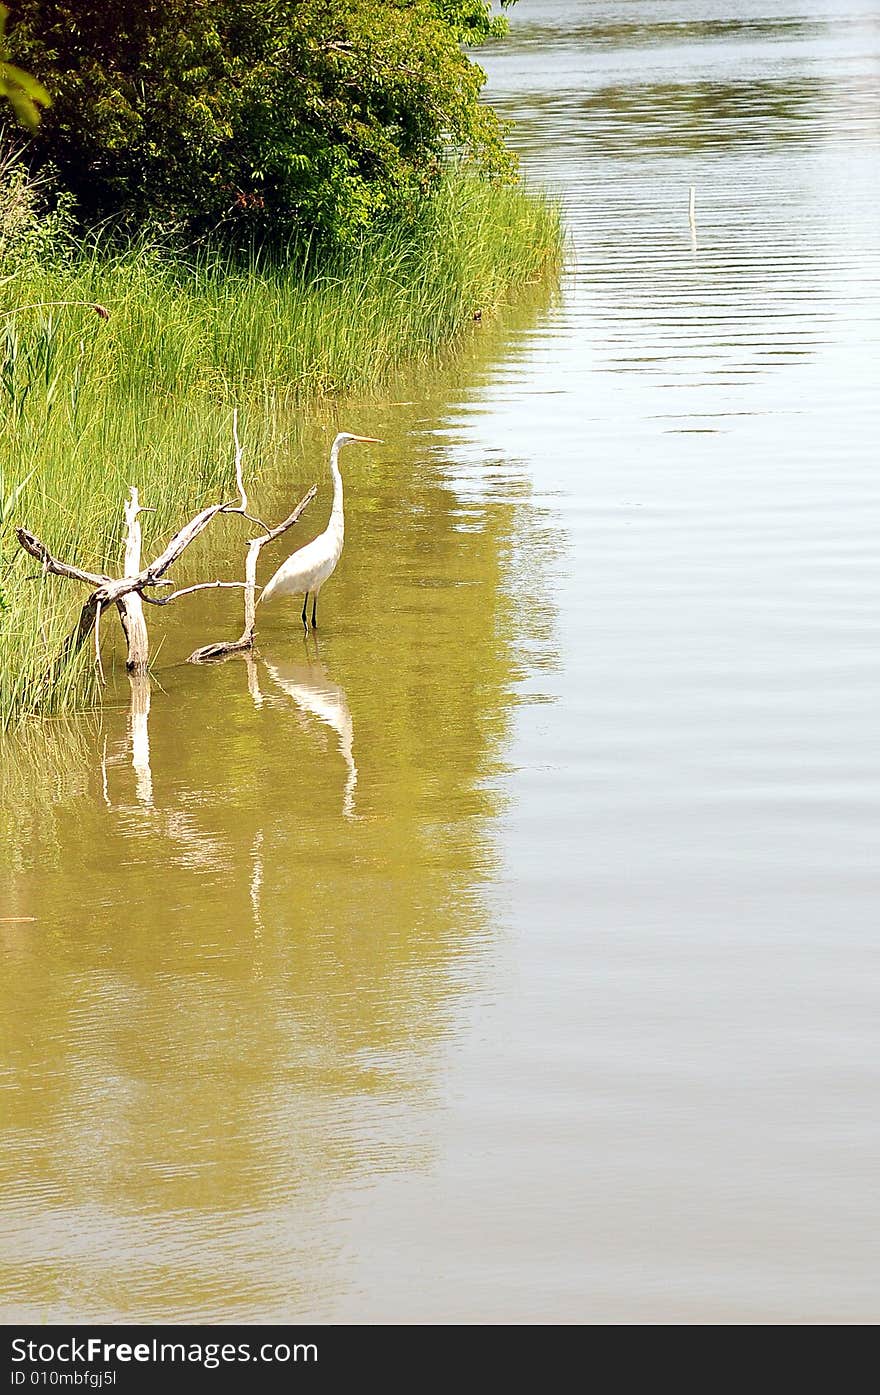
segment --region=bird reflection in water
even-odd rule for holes
[[[341,686],[330,679],[323,664],[317,659],[304,662],[266,660],[265,667],[271,679],[296,705],[302,713],[313,716],[336,732],[340,752],[347,768],[342,807],[343,817],[354,818],[354,796],[358,772],[353,756],[353,722],[345,691]]]
[[[342,813],[348,820],[355,817],[354,798],[358,775],[353,755],[353,721],[345,690],[331,679],[319,658],[311,658],[308,653],[305,662],[265,660],[265,668],[272,681],[296,706],[303,715],[314,717],[334,731],[347,770],[343,794]],[[128,723],[128,745],[136,782],[136,799],[143,810],[154,810],[149,738],[150,680],[145,676],[131,679],[131,701]],[[257,662],[251,652],[244,655],[246,661],[248,689],[256,708],[262,708],[267,698],[261,689]],[[106,746],[101,764],[104,799],[108,807],[115,807],[109,793]]]

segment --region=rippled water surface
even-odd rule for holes
[[[877,401],[880,16],[870,3],[520,0],[508,39],[482,58],[530,175],[563,197],[572,247],[561,291],[481,328],[460,363],[342,425],[387,438],[385,449],[349,450],[347,552],[324,596],[320,648],[305,647],[294,614],[266,615],[257,659],[197,670],[180,662],[194,645],[238,631],[237,598],[201,598],[170,624],[149,703],[119,678],[101,727],[53,728],[4,753],[0,950],[4,965],[0,1223],[6,1319],[753,1321],[875,1321],[877,1313],[878,970],[880,498]],[[330,423],[261,505],[274,515],[322,471],[314,532],[329,504],[323,459]]]

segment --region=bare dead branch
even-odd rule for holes
[[[97,612],[97,603],[94,597],[90,597],[83,606],[77,626],[66,643],[65,650],[70,646],[70,652],[74,652],[82,647],[91,632],[94,625]]]
[[[185,549],[197,538],[219,513],[234,513],[240,511],[236,505],[231,503],[209,505],[175,533],[163,552],[144,570],[140,573],[138,579],[139,587],[154,585],[182,554]]]
[[[90,597],[83,605],[77,625],[65,640],[58,655],[50,664],[40,682],[40,687],[50,693],[71,661],[82,648],[94,628],[97,606],[94,597]]]
[[[247,495],[244,486],[242,474],[242,461],[243,449],[239,440],[238,427],[238,407],[233,410],[233,435],[235,450],[235,474],[240,496],[240,510],[243,514],[247,510],[248,504]]]
[[[100,651],[100,622],[102,611],[112,604],[118,608],[127,643],[127,666],[130,672],[147,673],[149,654],[149,640],[142,603],[165,606],[193,592],[212,589],[245,589],[245,627],[239,641],[206,646],[191,656],[193,663],[252,648],[255,627],[257,558],[262,547],[282,535],[297,522],[318,490],[313,486],[284,521],[272,529],[247,512],[248,501],[242,471],[243,450],[238,429],[238,409],[233,414],[234,461],[239,501],[208,505],[175,532],[163,550],[146,568],[141,565],[142,533],[138,515],[144,511],[135,485],[125,506],[126,539],[123,577],[115,577],[88,571],[54,557],[43,542],[23,527],[15,530],[21,548],[41,564],[43,576],[50,573],[82,582],[94,589],[82,610],[77,628],[68,638],[47,677],[49,683],[94,629],[95,657],[100,680],[106,685]],[[160,595],[147,593],[174,585],[165,574],[219,514],[238,514],[262,529],[264,536],[249,541],[244,582],[219,580],[194,584]]]
[[[96,665],[100,681],[102,686],[106,687],[106,682],[101,658],[100,647],[100,621],[102,608],[100,602],[97,602],[94,621],[94,636],[95,658]]]
[[[260,546],[274,540],[285,532],[297,522],[308,505],[316,496],[317,492],[316,483],[299,502],[289,516],[280,524],[270,531],[265,539],[255,540],[260,542]]]
[[[38,538],[22,526],[15,530],[20,546],[43,565],[43,574],[50,573],[82,582],[93,587],[100,587],[110,582],[110,578],[101,574],[92,573],[54,558],[47,547]]]
[[[198,664],[222,660],[235,653],[252,651],[253,645],[253,638],[240,638],[236,641],[218,642],[201,647],[190,655],[187,662]]]
[[[267,524],[261,519],[242,510],[240,512],[242,517],[262,528],[267,535],[272,531]]]
[[[186,595],[202,590],[231,588],[240,589],[246,586],[246,582],[217,580],[209,582],[195,584],[175,591],[163,597],[144,595],[143,600],[152,605],[164,606]]]
[[[116,602],[127,642],[127,667],[130,672],[144,674],[148,671],[149,655],[149,640],[141,594],[133,590]],[[130,486],[130,497],[124,508],[127,529],[124,567],[125,577],[134,577],[140,572],[142,533],[139,517],[141,509],[137,487]]]
[[[212,662],[234,652],[247,651],[253,647],[255,626],[256,596],[256,570],[259,553],[263,546],[279,537],[296,523],[317,492],[317,486],[313,485],[287,518],[275,528],[268,530],[264,537],[251,540],[248,547],[245,572],[245,623],[241,636],[235,641],[214,643],[200,648],[191,654],[188,661],[194,663]]]
[[[91,633],[95,623],[97,611],[97,602],[91,596],[83,605],[77,625],[65,642],[56,664],[63,667],[71,656],[81,649]]]

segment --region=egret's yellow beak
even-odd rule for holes
[[[384,444],[384,441],[378,438],[372,438],[364,436],[353,436],[352,440],[362,443]]]

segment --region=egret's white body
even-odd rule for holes
[[[330,454],[330,469],[333,482],[333,499],[331,513],[327,528],[317,537],[291,555],[277,570],[263,589],[260,598],[261,603],[282,597],[302,594],[304,598],[302,617],[304,628],[308,631],[307,604],[309,595],[313,596],[312,625],[316,628],[316,603],[318,592],[336,568],[344,546],[344,510],[343,485],[338,463],[338,455],[342,446],[355,442],[380,443],[376,439],[341,432],[334,440]]]

